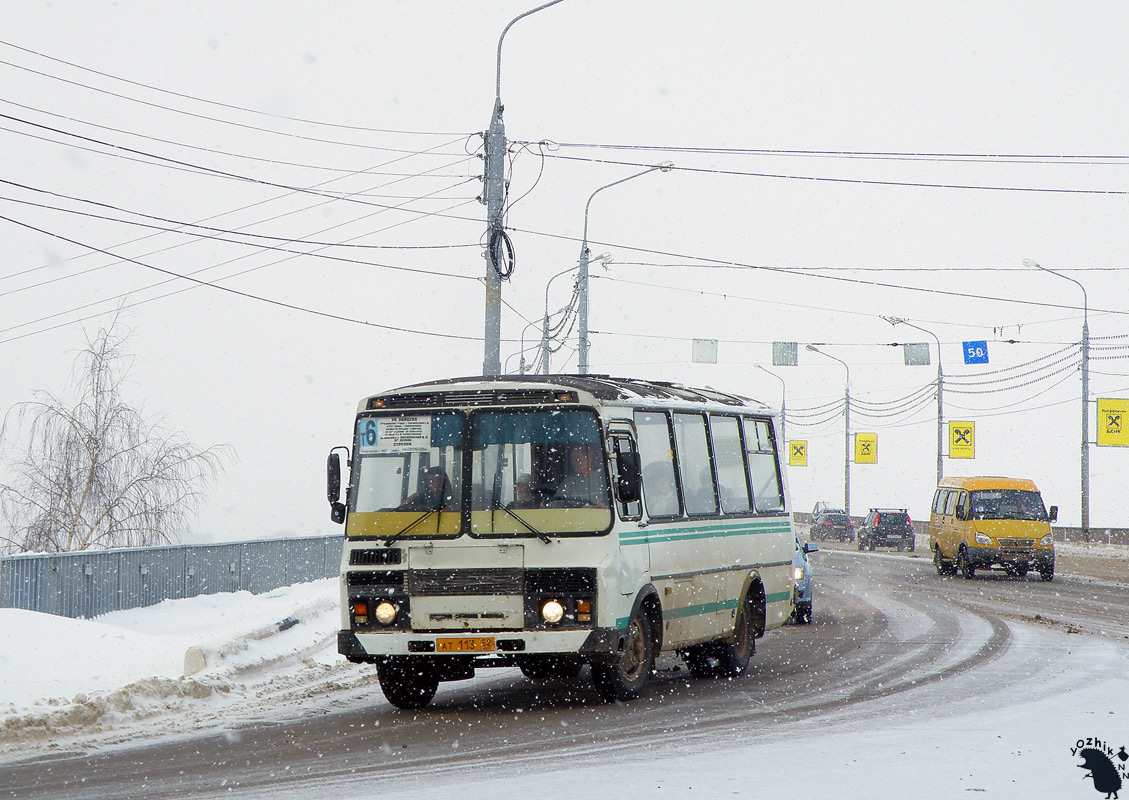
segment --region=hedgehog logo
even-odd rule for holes
[[[1106,795],[1107,800],[1118,800],[1118,793],[1122,787],[1122,779],[1117,767],[1107,754],[1093,747],[1084,747],[1075,754],[1083,759],[1083,763],[1076,766],[1089,771],[1083,778],[1092,778],[1095,790]]]

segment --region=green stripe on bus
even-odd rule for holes
[[[738,604],[737,598],[723,601],[670,609],[663,611],[663,619],[675,619],[730,610],[736,608]],[[770,594],[766,596],[766,603],[780,602],[788,600],[791,596],[791,592],[785,591]],[[616,627],[622,630],[628,626],[629,617],[617,618]]]
[[[620,545],[633,545],[735,536],[788,533],[792,529],[786,524],[764,523],[751,525],[733,526],[708,526],[700,527],[668,528],[660,530],[648,530],[625,532],[620,533]]]

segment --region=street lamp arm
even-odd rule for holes
[[[1088,296],[1084,285],[1076,279],[1051,269],[1045,267],[1031,259],[1024,259],[1023,264],[1029,267],[1033,267],[1043,271],[1067,280],[1075,284],[1082,290],[1084,301],[1084,322],[1088,317]]]
[[[583,246],[587,246],[587,234],[588,220],[590,205],[593,199],[599,192],[649,173],[661,167],[654,166],[640,172],[612,182],[598,188],[591,194],[586,203],[585,208],[583,239]]]
[[[497,69],[496,92],[496,104],[500,105],[500,88],[501,56],[502,42],[506,34],[513,25],[519,20],[536,12],[557,4],[564,0],[553,0],[523,13],[514,18],[504,29],[500,35],[497,50]]]

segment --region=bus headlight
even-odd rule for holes
[[[375,615],[377,621],[383,625],[390,625],[395,621],[397,614],[397,607],[388,601],[383,601],[376,606]]]
[[[992,545],[992,539],[987,535],[976,531],[975,536],[975,543],[979,545],[990,546]]]
[[[1039,546],[1046,547],[1053,546],[1054,541],[1053,538],[1053,534],[1048,533],[1039,540]]]
[[[565,611],[563,606],[558,600],[552,599],[542,604],[541,609],[542,618],[548,623],[553,624],[559,623],[563,619]]]

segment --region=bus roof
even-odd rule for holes
[[[473,376],[438,380],[405,386],[380,393],[362,401],[360,411],[374,408],[370,401],[376,398],[385,399],[384,408],[453,405],[503,405],[536,403],[543,394],[545,402],[552,402],[551,394],[557,391],[570,390],[586,394],[599,404],[616,404],[620,402],[643,405],[700,406],[722,406],[750,410],[760,413],[772,413],[772,408],[756,400],[712,389],[692,388],[669,382],[595,375],[552,374],[536,375]]]
[[[939,487],[950,488],[961,488],[973,491],[978,490],[1007,489],[1031,491],[1038,491],[1036,484],[1029,479],[992,476],[975,476],[971,477],[947,477],[940,480]]]

